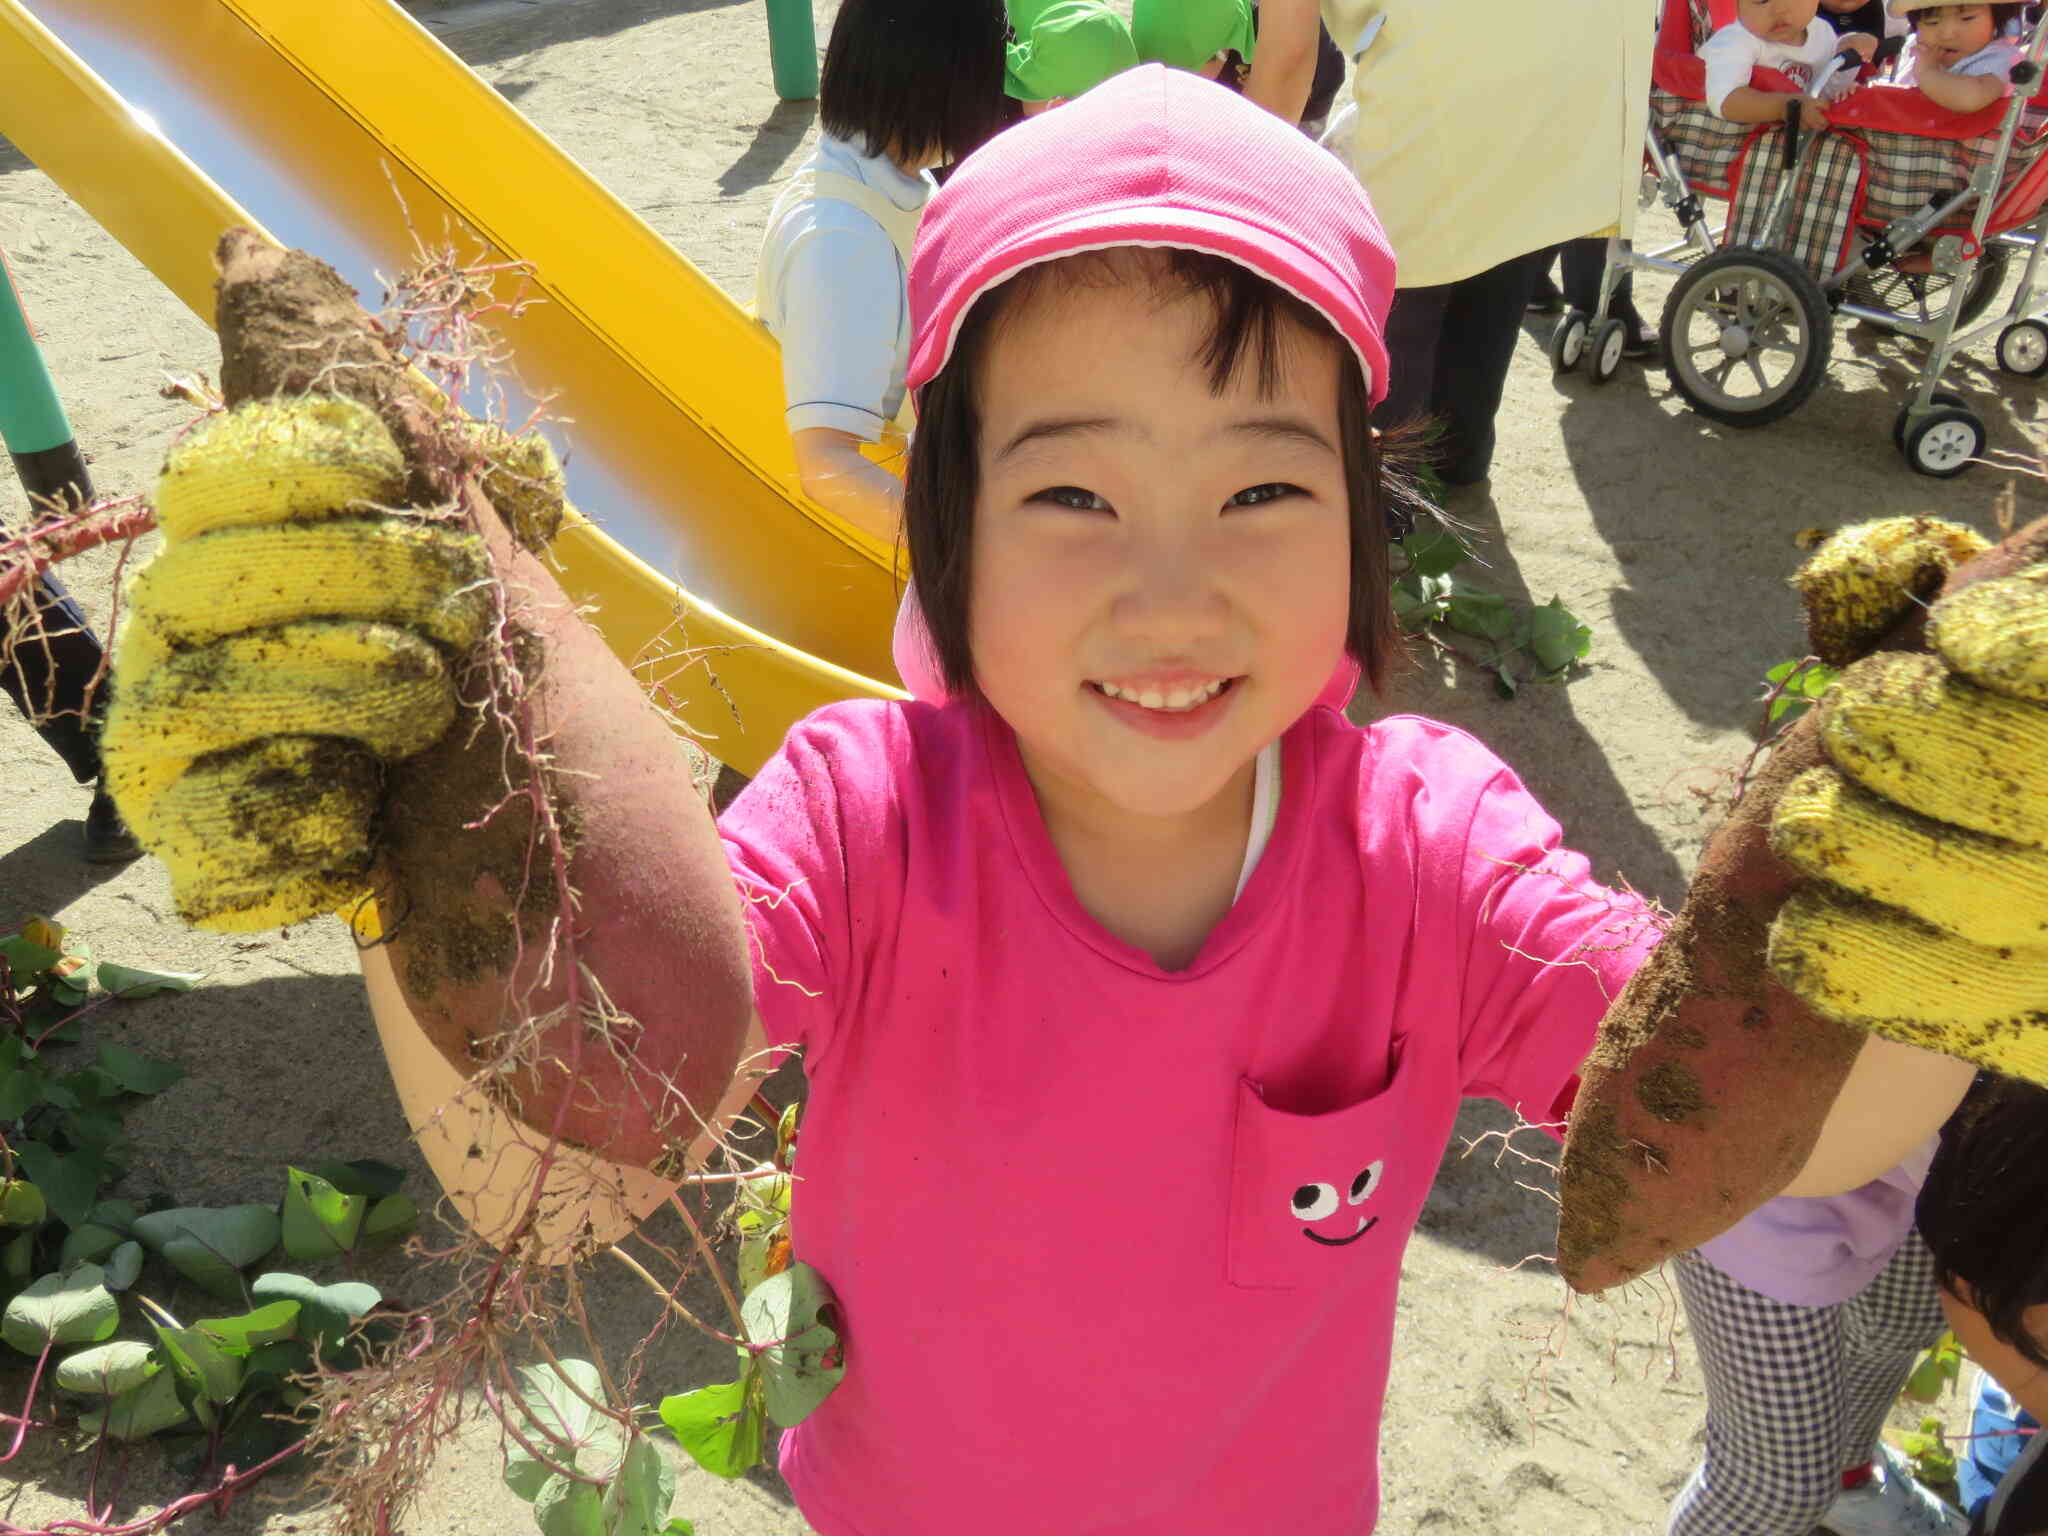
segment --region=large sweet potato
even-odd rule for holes
[[[229,402],[314,391],[348,395],[377,408],[410,460],[413,502],[427,506],[465,497],[509,596],[506,652],[534,683],[523,707],[488,708],[486,669],[471,667],[457,724],[433,748],[390,769],[376,889],[395,973],[410,1008],[438,1049],[466,1074],[503,1057],[492,1095],[528,1123],[621,1162],[655,1163],[694,1139],[697,1113],[709,1116],[731,1076],[750,1006],[750,973],[738,904],[715,832],[671,729],[569,602],[547,567],[505,529],[461,451],[462,433],[407,376],[333,269],[239,230],[224,237],[218,255],[222,385]],[[536,839],[535,793],[548,797],[567,852],[575,922],[556,932],[563,905],[547,838]],[[572,982],[582,993],[581,1017],[567,1015]],[[531,723],[532,743],[519,741],[521,717]]]
[[[1563,1156],[1558,1251],[1559,1268],[1575,1290],[1596,1291],[1625,1282],[1724,1230],[1785,1188],[1804,1165],[1865,1038],[1861,1031],[1819,1016],[1769,976],[1764,960],[1767,932],[1784,899],[1805,878],[1774,856],[1767,832],[1783,786],[1824,759],[1816,717],[1809,714],[1789,731],[1708,848],[1674,927],[1609,1010],[1584,1070]],[[1954,571],[1940,590],[1944,593],[2048,559],[2048,520],[2041,520]],[[1923,649],[1924,609],[1914,606],[1877,649]]]

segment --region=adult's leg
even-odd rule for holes
[[[1590,314],[1597,308],[1600,282],[1605,265],[1608,242],[1606,238],[1595,236],[1568,241],[1561,248],[1562,287],[1566,304]],[[1614,312],[1638,325],[1642,320],[1632,304],[1632,271],[1625,269],[1618,277],[1613,296]]]
[[[1701,1366],[1707,1393],[1705,1455],[1671,1508],[1668,1536],[1809,1536],[1840,1489],[1843,1406],[1840,1308],[1810,1308],[1773,1300],[1749,1289],[1698,1255],[1686,1254],[1671,1266]]]
[[[1437,372],[1446,311],[1454,284],[1397,289],[1388,315],[1384,338],[1389,358],[1386,396],[1373,413],[1373,425],[1386,428],[1429,416],[1435,408]]]
[[[1551,255],[1548,249],[1519,256],[1450,286],[1437,357],[1433,406],[1445,427],[1438,456],[1440,473],[1447,485],[1471,484],[1488,476],[1495,446],[1495,418],[1529,298]]]
[[[16,623],[22,610],[0,607],[0,686],[81,783],[93,781],[100,769],[88,693],[100,672],[103,651],[81,609],[54,575],[44,574],[30,598],[27,617]]]

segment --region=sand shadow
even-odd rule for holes
[[[1538,800],[1562,825],[1566,844],[1591,858],[1596,878],[1610,881],[1622,876],[1635,887],[1674,904],[1684,887],[1684,873],[1656,830],[1639,816],[1627,786],[1618,778],[1605,750],[1579,720],[1571,683],[1528,685],[1512,701],[1500,698],[1490,672],[1432,660],[1425,641],[1412,644],[1423,665],[1398,669],[1383,703],[1365,705],[1379,713],[1413,712],[1456,725],[1478,738],[1515,770]],[[1520,604],[1536,601],[1521,573],[1492,494],[1484,485],[1451,494],[1448,511],[1461,522],[1481,568],[1466,568],[1476,582]]]
[[[739,195],[772,180],[801,145],[818,110],[815,100],[777,102],[767,119],[756,127],[753,139],[739,157],[718,176],[716,184],[722,197]]]
[[[76,787],[76,816],[57,821],[44,831],[0,855],[0,924],[10,925],[36,913],[51,913],[61,910],[86,891],[122,872],[124,864],[89,864],[83,857],[83,818],[91,793],[89,785]]]
[[[1908,470],[1889,438],[1894,415],[1907,396],[1917,347],[1838,326],[1832,374],[1803,406],[1772,424],[1742,428],[1720,424],[1691,410],[1660,370],[1627,365],[1608,385],[1593,385],[1582,371],[1554,380],[1566,403],[1560,424],[1567,457],[1594,526],[1625,573],[1612,598],[1612,622],[1684,715],[1706,728],[1754,733],[1764,671],[1807,650],[1797,605],[1784,586],[1805,556],[1801,534],[1885,515],[1932,513],[1992,531],[1994,503],[2010,477],[1982,467],[1945,481]],[[1976,358],[1952,365],[1950,387],[1959,387],[1984,417],[1992,448],[2022,449],[2039,410],[2038,386],[1999,378]],[[2015,482],[2022,522],[2048,500],[2048,487],[2023,477]],[[1857,365],[1842,379],[1844,360]]]

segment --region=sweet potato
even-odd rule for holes
[[[235,230],[218,250],[222,387],[229,401],[313,391],[350,395],[378,409],[409,459],[414,504],[439,505],[461,497],[484,534],[509,599],[504,652],[534,683],[524,707],[487,708],[487,669],[472,667],[461,717],[437,745],[389,770],[375,887],[397,980],[413,1013],[441,1053],[465,1074],[509,1055],[492,1095],[528,1123],[621,1162],[652,1164],[688,1143],[727,1087],[750,1008],[750,971],[739,907],[714,829],[672,730],[570,603],[543,562],[512,536],[481,492],[464,433],[404,372],[341,278],[323,263]],[[547,837],[536,840],[535,792],[552,804],[575,896],[573,941],[585,1003],[580,1019],[566,1016],[572,973],[559,943],[543,968],[562,903]],[[521,1037],[522,1018],[539,1022],[532,1038]]]
[[[1789,731],[1708,848],[1675,925],[1605,1016],[1572,1114],[1562,1167],[1558,1262],[1568,1284],[1587,1293],[1623,1283],[1724,1230],[1786,1187],[1803,1166],[1865,1037],[1860,1031],[1819,1016],[1767,975],[1765,938],[1783,900],[1804,878],[1774,856],[1767,837],[1771,815],[1783,786],[1824,759],[1815,715],[1808,715]],[[2048,518],[1958,568],[1941,588],[1944,593],[2048,559]],[[1914,605],[1877,649],[1924,649],[1924,609]]]

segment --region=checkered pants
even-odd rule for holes
[[[1673,1505],[1669,1536],[1809,1536],[1840,1489],[1840,1474],[1870,1459],[1886,1415],[1920,1350],[1938,1338],[1946,1324],[1937,1299],[1931,1254],[1915,1230],[1884,1269],[1862,1292],[1839,1306],[1809,1307],[1779,1302],[1748,1289],[1696,1254],[1686,1254],[1672,1266],[1707,1387],[1706,1448],[1702,1466]]]

